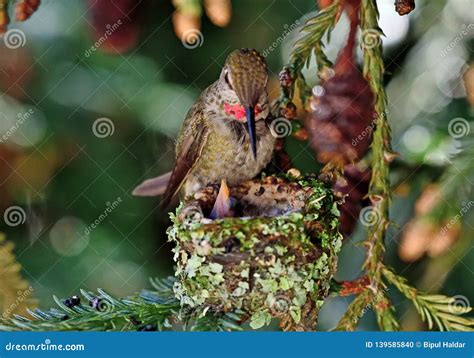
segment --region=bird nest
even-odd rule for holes
[[[269,176],[246,182],[230,188],[230,195],[235,201],[234,217],[211,220],[209,216],[218,193],[218,186],[208,186],[186,199],[172,216],[173,225],[168,229],[169,240],[175,243],[174,256],[177,265],[176,274],[178,280],[174,292],[184,305],[202,308],[204,312],[211,310],[216,313],[243,311],[250,319],[250,326],[256,329],[268,324],[276,317],[284,330],[311,330],[315,328],[318,312],[328,294],[331,279],[336,270],[337,256],[341,246],[341,236],[338,231],[338,208],[332,191],[329,186],[313,177],[294,177],[287,175],[283,177]]]

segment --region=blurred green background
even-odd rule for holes
[[[201,8],[192,5],[187,11],[193,16],[178,18],[172,1],[90,1],[44,0],[36,13],[26,22],[12,24],[24,33],[25,45],[13,50],[0,41],[0,135],[6,134],[0,144],[0,209],[2,213],[16,205],[26,212],[26,222],[15,227],[0,219],[0,229],[15,246],[15,254],[42,307],[52,305],[52,296],[65,297],[78,293],[79,288],[94,290],[99,287],[117,296],[129,295],[149,286],[147,278],[173,274],[171,247],[166,241],[167,213],[159,209],[159,199],[131,197],[131,189],[143,180],[172,169],[174,153],[174,138],[187,111],[200,92],[217,78],[227,54],[235,48],[253,47],[265,53],[272,75],[269,90],[273,98],[278,97],[277,74],[288,59],[291,47],[305,18],[318,9],[314,0],[238,0],[231,2],[230,22],[224,27],[216,26]],[[402,155],[393,168],[394,201],[392,211],[393,226],[387,238],[387,262],[422,289],[466,297],[474,304],[472,237],[474,210],[468,210],[457,223],[460,227],[452,244],[438,256],[423,255],[415,260],[400,260],[401,233],[407,222],[415,216],[415,201],[430,183],[437,181],[446,193],[436,215],[444,220],[455,216],[472,199],[474,157],[461,158],[464,152],[472,153],[473,139],[474,67],[473,63],[474,9],[470,0],[418,1],[416,11],[402,18],[394,11],[393,0],[380,0],[379,4],[384,38],[389,104],[388,117],[392,126],[394,149]],[[364,227],[359,227],[342,251],[338,279],[353,279],[359,275],[364,256],[359,243],[364,237]],[[296,166],[306,172],[316,172],[320,167],[307,145],[288,138],[287,148]],[[330,298],[319,320],[322,329],[331,329],[345,309],[351,298]],[[416,316],[402,298],[389,289],[406,329],[419,329]],[[344,43],[348,24],[344,16],[335,30],[327,50],[332,60]],[[196,43],[185,43],[178,35],[197,22],[201,22]],[[451,135],[449,122],[461,117],[469,124],[463,136]],[[363,319],[361,329],[376,329],[371,314]],[[306,73],[314,85],[316,69],[314,61]],[[104,43],[100,42],[108,30],[114,32]]]

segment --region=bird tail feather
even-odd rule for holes
[[[155,178],[149,179],[144,181],[140,184],[133,190],[132,195],[137,196],[156,196],[163,195],[166,191],[172,172],[167,173],[159,176]]]

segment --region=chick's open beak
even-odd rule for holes
[[[255,117],[254,106],[247,106],[249,107],[245,107],[247,122],[247,129],[249,134],[251,147],[254,158],[255,160],[257,157],[257,147],[255,121]]]

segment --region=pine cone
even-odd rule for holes
[[[115,0],[112,2],[109,0],[90,0],[90,9],[92,16],[92,21],[93,33],[96,42],[95,46],[101,50],[108,53],[122,53],[127,51],[137,42],[139,27],[137,16],[137,5],[135,1],[131,0]]]
[[[20,151],[0,143],[0,181],[2,184],[0,187],[0,212],[4,213],[3,212],[11,203],[11,183],[12,175],[14,172],[15,161],[19,158],[21,154]],[[3,140],[2,136],[0,134],[0,140]],[[2,239],[0,234],[0,243]]]
[[[199,1],[173,0],[172,2],[176,9],[173,13],[172,18],[175,34],[183,43],[188,45],[192,48],[199,46],[202,42],[202,33],[200,32],[201,26],[201,15],[202,9]]]
[[[232,8],[230,0],[204,0],[204,7],[207,15],[212,23],[220,27],[224,27],[228,25],[231,19],[232,15]]]
[[[21,0],[16,3],[15,8],[15,17],[17,21],[24,21],[31,17],[34,12],[36,12],[40,4],[40,0]]]
[[[27,47],[22,47],[15,49],[9,49],[0,39],[0,91],[9,95],[17,99],[23,99],[27,94],[24,89],[34,79],[35,73],[35,68],[32,64],[32,55]],[[0,141],[2,133],[4,132],[0,131]]]
[[[356,225],[361,209],[365,206],[366,202],[365,197],[368,191],[368,188],[371,177],[371,171],[362,163],[358,163],[344,166],[344,176],[336,181],[334,185],[334,190],[339,196],[344,197],[343,203],[339,206],[340,214],[340,224],[339,231],[346,237],[350,236]]]
[[[0,35],[6,32],[7,31],[7,27],[10,21],[8,13],[7,2],[4,0],[0,0]]]
[[[431,184],[426,187],[417,200],[415,204],[415,216],[408,222],[400,240],[399,252],[399,257],[406,262],[412,262],[422,258],[426,254],[430,257],[436,257],[442,255],[454,245],[459,238],[461,229],[461,223],[451,218],[447,218],[435,220],[429,216],[435,210],[443,198],[443,192],[439,185],[435,184]]]
[[[306,121],[306,126],[312,138],[310,144],[317,154],[318,161],[325,163],[330,161],[341,164],[347,164],[362,158],[370,146],[374,118],[373,103],[373,96],[365,80],[356,69],[336,75],[316,89],[321,93],[312,97],[311,103],[312,113]]]
[[[313,88],[313,96],[310,102],[310,106],[313,111],[306,119],[305,124],[312,138],[310,144],[315,151],[320,162],[325,163],[330,161],[341,166],[360,160],[367,151],[370,145],[375,116],[374,107],[374,97],[369,85],[355,65],[353,56],[358,19],[358,6],[349,6],[350,2],[346,2],[346,8],[351,19],[351,27],[347,44],[340,54],[333,69],[327,69],[324,74],[321,85]]]
[[[404,15],[408,14],[415,9],[415,0],[396,0],[395,3],[395,9],[401,16]]]

